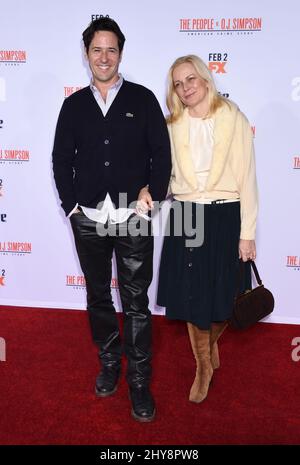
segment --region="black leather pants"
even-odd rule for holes
[[[112,226],[112,232],[109,225],[105,225],[111,234],[103,236],[98,234],[96,228],[97,223],[88,218],[82,212],[71,215],[71,223],[81,267],[85,277],[87,293],[87,306],[93,338],[100,348],[100,357],[103,364],[120,364],[122,352],[122,346],[117,318],[111,295],[112,255],[115,250],[119,289],[124,315],[124,350],[128,360],[127,371],[127,380],[130,386],[148,385],[151,374],[151,313],[148,308],[148,288],[152,280],[153,268],[153,238],[151,234],[144,236],[123,235],[129,221]],[[130,217],[129,222],[137,219]]]

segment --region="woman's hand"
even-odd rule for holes
[[[256,258],[256,248],[255,241],[253,240],[248,240],[240,239],[239,246],[239,258],[243,260],[245,262],[249,260],[255,260]]]
[[[149,210],[153,209],[154,205],[151,195],[149,192],[147,185],[146,187],[142,188],[139,193],[138,198],[136,209],[138,214],[144,214],[148,212]]]

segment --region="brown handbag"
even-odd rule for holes
[[[232,317],[230,320],[230,325],[235,329],[246,329],[252,326],[263,318],[270,314],[274,308],[274,298],[270,290],[266,289],[262,283],[254,261],[250,261],[250,264],[255,275],[258,286],[253,289],[247,290],[240,294],[235,299]],[[243,276],[244,271],[242,262],[240,262],[239,281]]]

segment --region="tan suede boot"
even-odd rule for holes
[[[200,381],[199,362],[198,358],[196,355],[196,344],[195,327],[194,325],[188,322],[187,324],[188,332],[192,349],[196,362],[196,373],[194,381],[191,388],[190,393],[189,400],[191,400],[191,398],[195,398],[199,390],[200,385]]]
[[[200,403],[206,398],[213,373],[213,369],[211,364],[210,347],[210,331],[206,330],[200,330],[197,326],[187,323],[192,348],[196,361],[196,376],[190,391],[189,400],[192,402]]]
[[[227,327],[228,323],[227,321],[223,321],[225,322],[217,323],[213,323],[211,324],[210,335],[210,344],[211,358],[211,362],[213,369],[216,369],[220,367],[220,363],[218,347],[217,341]]]

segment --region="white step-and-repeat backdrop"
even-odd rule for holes
[[[250,120],[255,141],[260,199],[257,241],[258,253],[257,264],[266,285],[273,291],[276,301],[275,311],[268,320],[273,322],[300,323],[299,307],[300,261],[300,220],[299,216],[300,186],[300,62],[299,52],[300,34],[299,22],[300,8],[299,0],[289,0],[277,3],[271,0],[213,0],[209,2],[169,0],[151,2],[139,0],[103,2],[94,0],[54,0],[50,2],[11,0],[1,1],[0,56],[0,304],[41,307],[85,309],[84,279],[77,260],[69,223],[60,207],[52,176],[51,153],[57,116],[64,98],[89,83],[90,75],[83,53],[81,34],[92,18],[108,14],[118,22],[127,39],[120,70],[126,79],[141,83],[155,92],[165,112],[165,92],[167,71],[174,59],[184,54],[198,54],[206,61],[216,80],[219,91],[237,103]],[[156,273],[150,291],[150,306],[153,313],[164,314],[164,309],[155,306],[157,278]],[[155,272],[158,266],[162,240],[155,238]],[[117,278],[115,268],[112,283],[114,297],[118,308]]]

